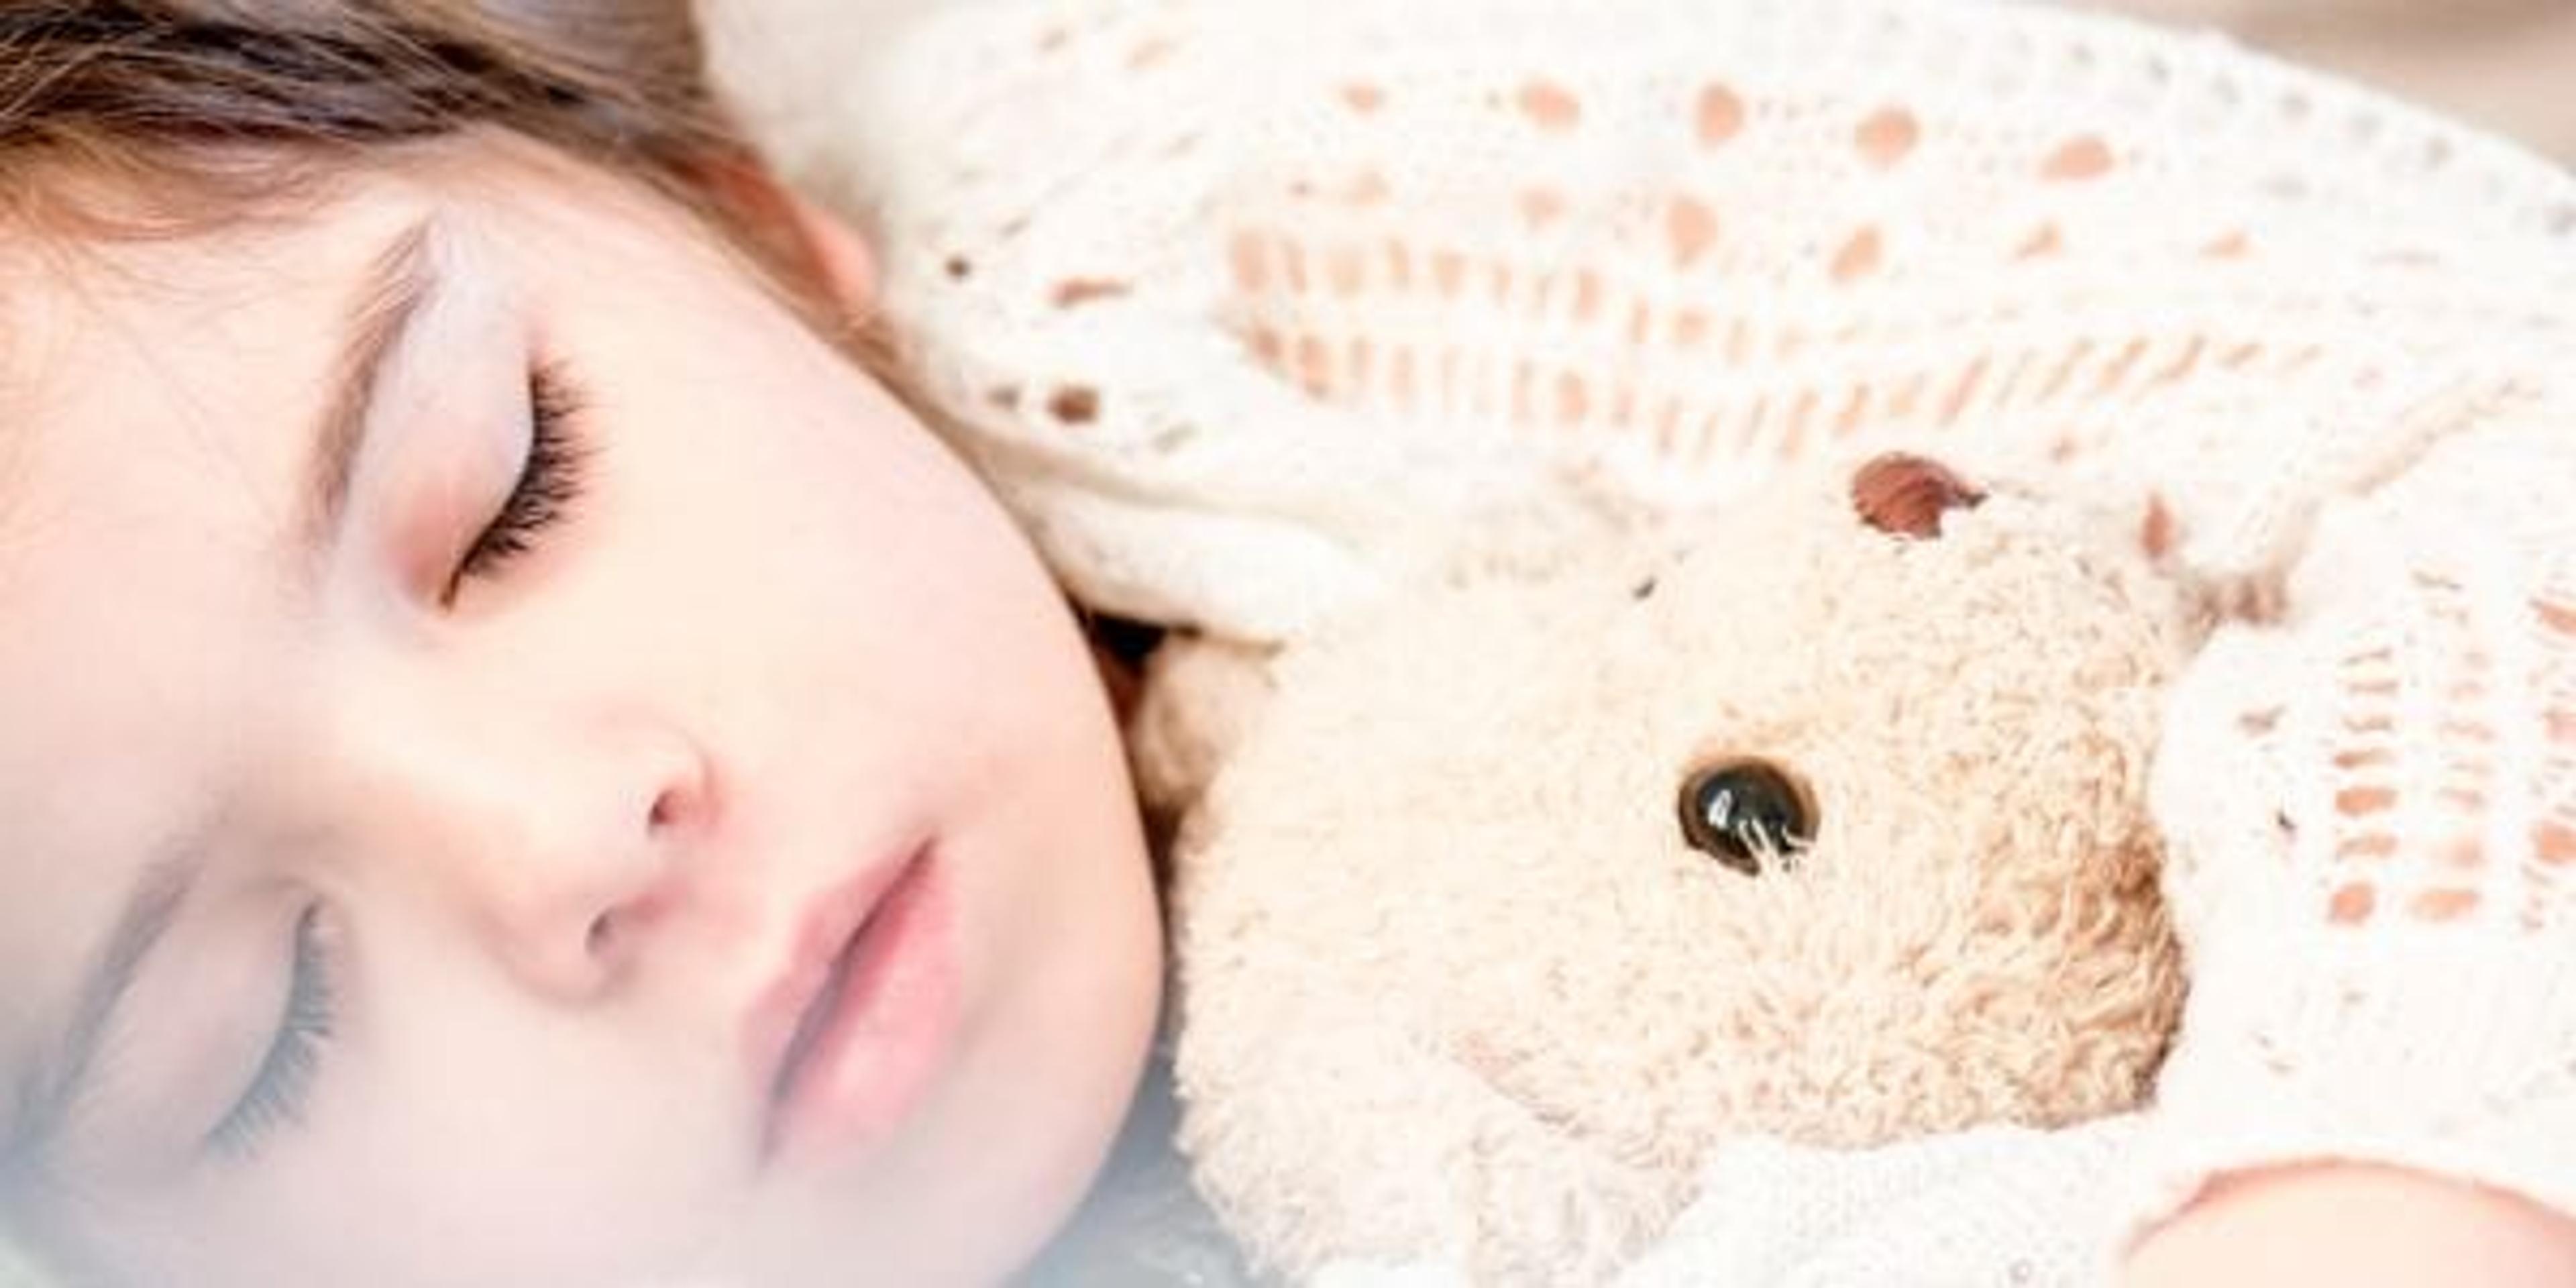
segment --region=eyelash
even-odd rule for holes
[[[301,913],[295,926],[292,973],[285,1008],[274,1037],[249,1088],[210,1133],[209,1142],[220,1151],[238,1157],[250,1155],[274,1131],[300,1120],[325,1047],[334,1032],[336,1010],[329,950],[319,925],[321,910],[317,904]]]
[[[557,363],[535,366],[528,378],[530,442],[523,469],[500,508],[460,559],[444,597],[451,602],[467,581],[495,576],[510,563],[532,551],[543,533],[565,519],[582,493],[587,455],[570,431],[570,423],[581,405],[574,387]]]

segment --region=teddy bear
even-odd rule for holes
[[[1606,1283],[1668,1230],[1708,1160],[1751,1138],[1856,1148],[1993,1123],[2053,1127],[2121,1112],[2141,1100],[2169,1039],[2185,984],[2158,889],[2159,842],[2143,801],[2163,688],[2207,624],[2128,528],[2108,515],[1968,479],[1934,459],[1893,453],[1786,485],[1727,510],[1592,535],[1561,557],[1426,583],[1266,653],[1175,641],[1158,656],[1134,739],[1143,778],[1182,809],[1171,861],[1181,1147],[1205,1196],[1259,1263],[1295,1278],[1347,1263],[1447,1263],[1477,1283]]]

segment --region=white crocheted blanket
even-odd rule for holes
[[[2426,354],[2523,341],[2501,322],[2519,310],[2558,313],[2571,277],[2569,182],[2550,164],[2384,99],[2200,40],[2050,10],[1901,0],[1410,0],[1405,4],[962,3],[771,133],[787,162],[873,224],[885,252],[885,308],[913,343],[923,388],[1085,599],[1109,609],[1256,636],[1291,630],[1391,577],[1412,534],[1530,487],[1532,468],[1608,471],[1627,489],[1665,499],[1722,497],[1827,444],[1969,437],[2020,464],[2103,456],[2147,422],[2228,425],[2336,414],[2365,370],[2400,380]]]

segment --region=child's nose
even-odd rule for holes
[[[396,898],[418,901],[418,915],[461,928],[475,950],[533,993],[565,1003],[599,999],[631,976],[693,902],[719,807],[711,761],[685,731],[666,723],[514,702],[431,713],[411,706],[412,720],[380,720],[343,747],[362,779],[345,798],[365,813],[372,854],[406,856]]]
[[[705,761],[685,739],[670,731],[629,728],[573,754],[573,761],[546,775],[551,791],[531,783],[497,803],[480,837],[468,836],[455,870],[469,917],[501,963],[529,989],[557,1000],[578,1001],[600,996],[630,974],[665,922],[682,909],[713,803]]]

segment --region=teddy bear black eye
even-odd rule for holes
[[[1779,860],[1807,847],[1814,837],[1814,811],[1805,792],[1784,770],[1758,759],[1721,762],[1693,772],[1683,784],[1678,802],[1683,839],[1691,846],[1748,875],[1760,875],[1765,860]]]

